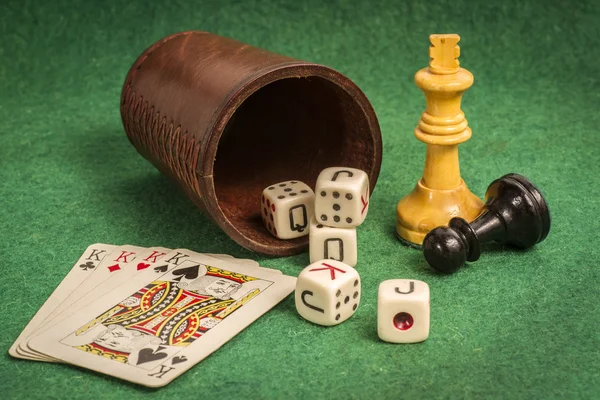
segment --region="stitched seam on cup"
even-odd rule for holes
[[[195,173],[197,169],[200,146],[190,135],[187,129],[183,129],[182,125],[165,115],[161,117],[161,113],[154,105],[150,105],[134,91],[131,83],[137,72],[153,52],[162,45],[172,39],[199,33],[198,31],[189,31],[169,36],[158,42],[145,52],[137,66],[131,73],[125,85],[121,109],[126,132],[132,141],[136,143],[144,150],[149,152],[157,162],[170,171],[186,190],[191,188],[191,194],[201,198],[199,183]]]

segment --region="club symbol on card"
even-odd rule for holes
[[[108,269],[110,272],[114,272],[120,270],[121,268],[119,264],[118,263],[108,267]]]
[[[168,269],[168,265],[161,265],[163,266],[158,266],[154,268],[154,271],[157,273],[163,273],[167,271]]]
[[[142,349],[139,354],[136,366],[145,363],[163,359],[167,357],[168,353],[160,351],[167,349],[163,346],[159,346],[155,351],[149,348]]]
[[[140,262],[139,264],[138,262],[137,269],[138,271],[141,270],[148,268],[151,265],[148,263],[144,263]]]
[[[83,264],[80,264],[79,267],[85,271],[87,271],[89,269],[94,269],[95,267],[94,263],[91,261],[89,261]]]
[[[183,356],[177,356],[172,359],[172,365],[180,363],[187,361],[187,357]]]

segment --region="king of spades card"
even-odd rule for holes
[[[180,351],[201,338],[206,332],[217,327],[222,320],[229,317],[268,287],[272,282],[217,268],[200,264],[188,265],[167,273],[124,299],[115,299],[115,305],[65,338],[60,342],[76,349],[115,361],[150,370],[170,358],[175,363],[179,357],[173,357]]]

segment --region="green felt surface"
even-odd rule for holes
[[[3,275],[0,306],[3,328],[0,337],[0,392],[4,398],[282,398],[596,398],[600,396],[599,272],[600,146],[598,142],[600,91],[599,2],[589,1],[321,1],[119,1],[89,2],[6,0],[0,3],[0,260]],[[194,368],[161,390],[150,390],[71,366],[12,360],[5,351],[88,245],[96,242],[184,248],[259,260],[262,264],[295,276],[308,261],[306,255],[273,260],[241,249],[211,223],[174,186],[134,151],[123,131],[118,108],[121,86],[129,66],[148,45],[171,33],[190,29],[208,30],[276,52],[328,65],[347,75],[364,90],[378,114],[384,141],[384,160],[367,221],[359,229],[360,272],[363,282],[362,304],[353,318],[337,327],[324,328],[307,323],[296,314],[292,296]],[[521,172],[539,186],[549,202],[554,224],[547,240],[529,251],[517,251],[489,245],[479,261],[451,276],[438,276],[428,271],[420,252],[401,246],[393,235],[396,202],[415,185],[422,171],[425,147],[411,134],[424,107],[424,98],[412,80],[415,72],[428,64],[428,34],[454,32],[461,34],[461,64],[475,75],[475,83],[462,102],[474,136],[460,147],[462,176],[474,193],[482,196],[490,181],[508,172]],[[376,333],[376,294],[379,281],[392,278],[424,279],[431,287],[431,332],[428,341],[413,346],[380,343]]]

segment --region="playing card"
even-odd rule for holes
[[[283,273],[280,270],[263,267],[259,265],[259,263],[254,260],[248,259],[239,259],[234,257],[230,255],[222,254],[199,253],[191,250],[183,249],[191,255],[196,255],[203,256],[203,255],[222,259],[226,261],[229,260],[234,260],[237,262],[244,262],[251,266],[257,267],[269,272],[281,274]]]
[[[100,263],[116,246],[104,244],[93,244],[87,248],[68,274],[50,296],[23,330],[9,350],[9,354],[14,357],[28,359],[33,359],[16,351],[21,341],[32,333],[50,314],[53,310],[67,298],[70,293],[92,274]]]
[[[36,329],[31,336],[35,336],[39,332],[61,322],[93,301],[101,297],[112,289],[129,280],[135,275],[147,269],[156,268],[160,270],[168,267],[166,260],[180,256],[182,251],[189,252],[188,250],[174,250],[156,247],[139,253],[138,262],[126,264],[120,273],[111,275],[104,281],[76,301],[69,307]],[[249,265],[254,268],[255,263],[250,260],[238,260],[231,256],[223,255],[213,255],[215,256],[230,260],[229,262],[238,265]],[[21,350],[32,352],[32,349],[28,348],[27,344],[28,338],[22,341],[27,348]],[[217,258],[206,256],[207,260],[217,260]]]
[[[60,323],[41,333],[28,343],[37,351],[73,364],[151,387],[163,386],[217,349],[293,291],[296,278],[195,255],[177,249],[174,255],[165,259],[167,267],[160,265],[136,275],[130,280]]]
[[[112,275],[119,274],[123,271],[128,264],[135,261],[141,252],[145,251],[145,248],[141,247],[127,245],[115,248],[99,265],[90,276],[71,292],[65,300],[50,313],[46,320],[52,319],[70,306],[82,296],[93,289]]]
[[[66,308],[61,305],[54,310],[51,314],[52,317],[46,320],[34,330],[32,334],[22,340],[18,350],[20,353],[39,357],[44,361],[57,361],[48,359],[42,354],[37,353],[30,348],[27,344],[29,338],[57,323],[58,323],[94,300],[101,297],[108,291],[128,280],[136,274],[153,267],[163,259],[172,249],[157,247],[147,249],[137,248],[137,255],[136,262],[132,262],[134,259],[125,259],[129,262],[121,262],[118,273],[110,273],[105,280],[103,275],[98,276],[94,275],[90,276],[90,280],[96,279],[100,281],[97,286],[85,293]],[[114,265],[114,258],[117,256],[133,250],[131,246],[118,248],[106,259],[106,263]],[[109,270],[106,264],[102,262],[97,269],[102,270],[103,268]],[[87,281],[85,286],[92,286]],[[56,311],[62,309],[62,312]]]
[[[165,255],[169,249],[157,248],[145,250],[137,264],[131,264],[133,260],[131,250],[138,249],[139,252],[143,248],[135,248],[131,246],[126,246],[122,248],[109,247],[115,248],[114,254],[106,259],[112,265],[91,265],[89,259],[79,267],[86,271],[96,271],[100,270],[104,272],[95,274],[88,273],[85,279],[90,278],[83,287],[76,291],[72,290],[74,285],[66,285],[70,278],[66,278],[53,295],[54,300],[59,297],[64,301],[51,303],[55,305],[59,303],[60,306],[52,308],[50,303],[44,306],[23,332],[10,350],[11,354],[16,357],[39,361],[54,362],[60,361],[34,351],[27,346],[27,340],[39,332],[59,322],[91,301],[103,295],[107,290],[115,287],[127,280],[134,274],[152,265]],[[236,259],[230,255],[218,254],[212,254],[213,257],[257,267],[258,263],[252,260]],[[97,259],[100,254],[92,252],[91,257]],[[86,289],[100,282],[92,291]],[[88,292],[83,297],[79,296],[84,291]],[[109,252],[103,252],[102,257],[106,256]],[[102,281],[107,275],[106,271],[109,271],[108,278]],[[264,269],[271,271],[281,273],[277,270]],[[57,295],[62,292],[63,297]]]
[[[109,255],[105,256],[99,264],[94,268],[92,273],[87,278],[71,291],[68,295],[59,305],[55,307],[41,324],[42,326],[54,318],[70,306],[81,297],[108,278],[109,276],[121,273],[129,263],[131,263],[138,257],[139,253],[145,251],[145,248],[141,247],[126,245],[127,246],[114,247]],[[29,359],[43,361],[57,361],[51,359],[28,348],[25,341],[22,339],[17,348],[17,353],[22,356],[29,356]],[[30,334],[30,338],[39,331],[39,326]]]

